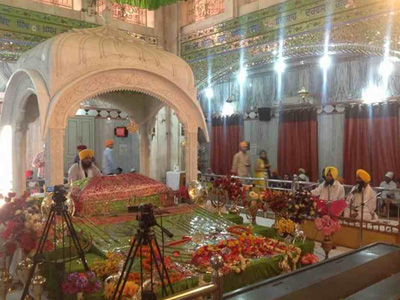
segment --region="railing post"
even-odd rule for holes
[[[223,283],[222,272],[220,272],[220,270],[224,265],[224,261],[221,255],[213,255],[210,261],[211,265],[214,270],[213,277],[213,282],[216,286],[216,290],[212,295],[211,299],[214,300],[222,300],[223,294],[223,289],[222,285]]]

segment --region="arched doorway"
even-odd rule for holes
[[[174,110],[179,120],[184,127],[186,136],[185,157],[186,177],[188,181],[197,179],[197,139],[199,127],[203,130],[208,140],[207,130],[202,110],[197,100],[192,70],[183,60],[172,54],[137,40],[107,25],[99,28],[76,31],[59,35],[39,45],[24,55],[18,62],[19,69],[9,82],[5,97],[4,110],[13,111],[22,118],[22,110],[15,104],[20,102],[21,94],[25,90],[37,93],[42,130],[46,145],[46,183],[51,184],[63,183],[64,159],[63,161],[65,128],[69,117],[73,116],[84,100],[108,93],[120,91],[138,92],[153,97]],[[148,138],[150,134],[148,126],[140,125],[140,147],[141,165],[147,160]],[[25,81],[30,82],[30,87],[22,90],[15,87],[21,79],[20,72]],[[4,117],[1,125],[9,125],[13,123],[10,118]],[[149,174],[145,166],[142,173]],[[15,181],[14,186],[21,187]],[[16,161],[20,160],[16,154]]]

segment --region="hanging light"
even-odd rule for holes
[[[240,84],[243,84],[245,81],[247,77],[247,73],[246,68],[242,67],[239,72],[237,76],[237,78]]]
[[[228,99],[224,104],[222,110],[222,116],[230,116],[234,114],[235,112],[234,106],[233,105],[231,101],[229,102],[228,103]]]
[[[212,88],[210,87],[208,87],[207,89],[206,87],[205,94],[208,99],[212,99],[214,97],[214,93]]]
[[[323,56],[322,56],[319,62],[321,68],[325,70],[327,70],[331,65],[332,64],[332,60],[330,56],[326,54]]]
[[[280,74],[284,73],[284,72],[286,68],[286,63],[285,63],[283,58],[280,58],[275,62],[274,66],[274,70],[278,73]]]
[[[391,59],[385,58],[381,64],[380,63],[379,70],[379,74],[383,77],[388,77],[393,73],[394,69],[394,65],[392,61],[389,60]]]

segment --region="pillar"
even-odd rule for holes
[[[198,141],[197,143],[198,135],[197,128],[195,129],[189,129],[186,133],[186,143],[185,154],[186,176],[186,183],[188,183],[194,180],[197,180],[198,174],[197,158],[198,152]]]
[[[65,128],[50,128],[48,132],[46,137],[45,154],[45,160],[46,162],[45,167],[45,171],[46,185],[55,185],[64,184],[64,144]]]
[[[26,167],[26,136],[28,128],[24,122],[20,122],[15,125],[13,133],[13,168],[12,166],[13,174],[13,190],[20,196],[26,189],[25,175]]]
[[[150,142],[149,135],[148,122],[144,122],[146,123],[141,124],[139,130],[140,152],[140,172],[141,174],[146,176],[150,176],[150,163],[149,159],[150,155]]]

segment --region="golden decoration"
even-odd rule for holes
[[[132,120],[130,120],[130,122],[126,127],[129,133],[133,133],[137,132],[139,128],[139,124]]]
[[[188,190],[189,198],[194,202],[199,205],[201,205],[205,203],[207,199],[207,190],[202,183],[196,180],[191,182],[188,185]]]

